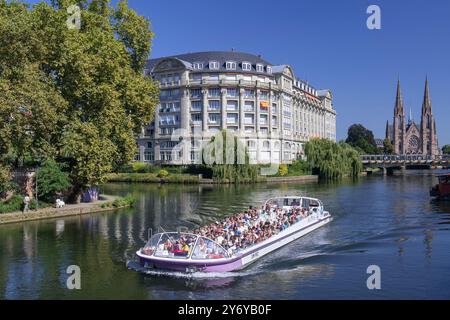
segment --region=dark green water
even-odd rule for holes
[[[390,177],[375,176],[336,184],[292,184],[220,187],[206,186],[169,186],[116,184],[105,186],[104,191],[111,194],[133,194],[138,200],[135,208],[87,216],[0,226],[0,298],[5,299],[188,299],[317,299],[339,299],[426,298],[450,299],[450,203],[431,203],[427,193],[434,181],[430,171],[407,171],[406,175]],[[161,273],[144,274],[128,268],[134,266],[134,252],[145,243],[148,227],[156,228],[160,225],[169,230],[181,225],[189,227],[210,222],[249,206],[260,203],[269,198],[287,194],[303,194],[320,198],[334,217],[330,224],[261,259],[244,270],[234,273],[189,276]],[[368,290],[366,284],[368,276],[366,270],[369,265],[378,265],[381,269],[381,290]],[[68,290],[66,268],[70,265],[78,265],[81,269],[81,290]]]

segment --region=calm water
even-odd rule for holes
[[[406,299],[450,299],[450,203],[430,203],[427,191],[434,182],[430,171],[408,171],[404,176],[384,177],[376,176],[338,184],[292,184],[225,187],[199,186],[109,185],[104,188],[107,193],[124,195],[131,192],[138,200],[136,208],[95,215],[0,226],[0,299],[93,299],[97,298],[152,299],[330,299],[381,299],[385,298]],[[148,227],[162,226],[166,229],[174,229],[180,225],[191,227],[213,221],[223,216],[261,202],[270,197],[301,193],[320,198],[335,218],[330,224],[261,259],[243,271],[223,274],[199,274],[191,276],[161,273],[144,274],[126,267],[134,267],[134,251],[144,244]],[[65,271],[68,265],[78,265],[81,269],[81,290],[68,290],[65,285],[67,277]],[[381,290],[370,291],[366,288],[367,267],[374,264],[381,268]]]

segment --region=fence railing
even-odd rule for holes
[[[433,161],[437,162],[442,161],[450,161],[450,155],[434,155],[436,156],[431,155],[409,154],[403,155],[361,155],[360,157],[363,162],[379,161],[386,162],[405,162],[428,161]]]

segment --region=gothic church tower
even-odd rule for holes
[[[428,79],[426,79],[425,86],[424,98],[422,106],[420,133],[421,135],[421,148],[422,154],[431,155],[439,155],[439,149],[437,141],[436,126],[432,111],[432,108],[429,91]]]
[[[394,152],[397,154],[405,154],[405,143],[406,130],[405,111],[400,85],[400,80],[398,80],[397,87],[396,104],[395,102],[393,125],[393,140]]]

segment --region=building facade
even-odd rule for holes
[[[137,141],[139,150],[136,160],[150,163],[173,164],[184,164],[201,163],[203,146],[215,135],[223,129],[236,135],[247,147],[250,158],[253,163],[263,163],[276,162],[287,163],[303,156],[303,144],[313,137],[321,137],[336,141],[336,113],[333,106],[333,97],[330,90],[318,90],[296,77],[290,65],[273,65],[257,55],[231,51],[229,52],[207,52],[191,53],[149,60],[145,73],[160,83],[160,104],[156,109],[154,121],[143,130]]]
[[[416,154],[436,156],[440,154],[440,150],[438,144],[436,125],[432,110],[429,88],[428,79],[426,79],[424,97],[422,105],[421,119],[420,124],[416,124],[413,119],[411,111],[408,121],[406,121],[405,108],[400,86],[400,81],[398,81],[396,99],[394,110],[394,115],[392,127],[388,122],[386,125],[386,138],[390,139],[394,147],[395,154]]]

